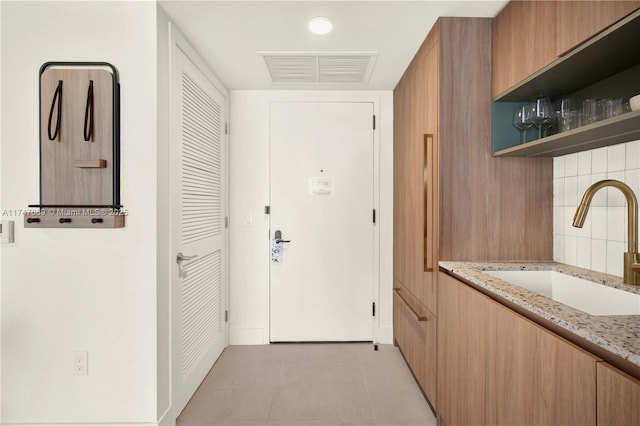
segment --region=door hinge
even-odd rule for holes
[[[373,130],[377,129],[376,128],[376,117],[377,116],[373,115]]]
[[[225,228],[226,230],[229,226],[229,217],[227,216],[225,216]]]
[[[376,317],[376,305],[374,301],[372,304],[372,316]]]
[[[229,321],[229,311],[227,310],[225,310],[225,323]]]
[[[372,220],[373,218],[373,223],[376,223],[376,209],[373,209],[373,213]]]
[[[270,213],[270,206],[265,206],[264,211],[265,214],[269,215]]]
[[[228,135],[229,133],[228,124],[229,123],[225,122],[225,135]]]

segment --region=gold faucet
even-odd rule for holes
[[[624,183],[616,180],[601,180],[591,185],[585,192],[578,208],[576,211],[572,226],[582,229],[593,197],[598,190],[604,187],[610,186],[619,189],[624,195],[627,201],[628,217],[628,248],[626,253],[624,253],[624,275],[623,279],[625,283],[635,285],[640,285],[640,266],[638,248],[638,206],[637,199],[631,188]]]

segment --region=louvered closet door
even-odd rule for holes
[[[225,98],[180,50],[176,49],[172,87],[171,178],[172,196],[172,245],[176,259],[172,284],[172,301],[173,407],[179,414],[226,345],[225,304],[225,213]],[[182,261],[177,260],[180,252],[183,257]]]

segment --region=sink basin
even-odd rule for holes
[[[543,296],[593,315],[640,315],[640,295],[613,288],[551,270],[507,270],[493,271],[483,270],[482,272],[493,276],[502,280],[521,287]]]

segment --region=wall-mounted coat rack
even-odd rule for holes
[[[34,210],[25,216],[25,227],[112,228],[124,227],[124,214],[120,200],[120,89],[117,69],[107,62],[47,62],[40,68],[40,204],[29,205]]]

